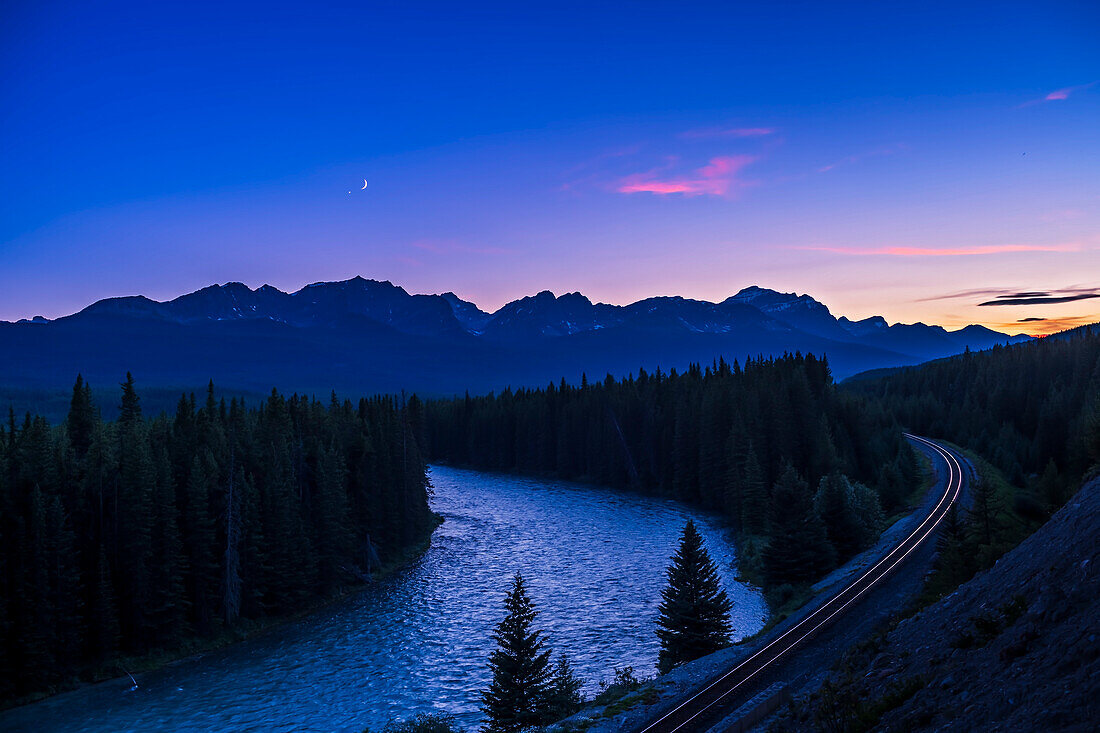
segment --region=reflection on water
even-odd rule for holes
[[[129,693],[129,679],[91,686],[0,715],[0,730],[44,732],[55,731],[360,731],[420,712],[441,711],[454,715],[470,729],[479,723],[478,692],[486,686],[492,629],[502,616],[502,600],[514,572],[522,572],[554,651],[568,652],[579,673],[592,684],[611,677],[614,667],[633,666],[641,675],[653,674],[658,648],[654,625],[665,568],[686,518],[694,517],[720,569],[734,608],[735,635],[752,634],[762,626],[766,610],[760,594],[734,581],[733,548],[712,520],[675,502],[617,493],[579,485],[434,467],[434,509],[446,518],[419,563],[347,600],[253,640],[138,677],[141,689]]]

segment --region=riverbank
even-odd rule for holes
[[[261,619],[243,619],[231,628],[224,628],[212,636],[191,638],[171,650],[156,650],[143,655],[118,657],[105,663],[67,684],[56,686],[52,689],[15,699],[0,701],[0,712],[46,700],[52,697],[86,687],[154,672],[169,666],[198,658],[240,643],[257,638],[309,617],[357,594],[409,567],[422,557],[431,545],[432,536],[445,520],[441,515],[433,513],[433,520],[426,536],[373,571],[369,582],[350,585],[331,595],[309,602],[293,613]]]
[[[496,646],[491,633],[503,616],[503,600],[512,576],[519,571],[528,582],[550,649],[568,654],[590,697],[620,668],[630,665],[642,675],[655,669],[660,644],[654,632],[665,569],[687,519],[693,519],[711,550],[735,607],[735,624],[742,635],[762,627],[767,608],[759,593],[734,581],[735,550],[717,519],[671,499],[646,498],[580,484],[513,478],[433,466],[431,509],[447,519],[432,536],[429,550],[408,568],[296,623],[283,624],[244,642],[137,676],[141,687],[133,692],[128,677],[94,685],[0,714],[0,729],[14,733],[111,733],[115,731],[232,730],[255,728],[323,733],[358,733],[431,711],[444,711],[469,731],[482,724],[480,695],[492,678],[486,662]]]

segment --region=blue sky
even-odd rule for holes
[[[0,34],[0,265],[0,318],[64,315],[102,296],[143,293],[160,299],[229,279],[294,289],[312,281],[361,276],[392,280],[413,292],[454,291],[488,309],[537,290],[582,291],[594,299],[619,303],[661,293],[720,300],[749,283],[812,294],[841,314],[958,325],[979,321],[1011,330],[1024,318],[1047,318],[1048,328],[1100,317],[1099,300],[992,308],[977,305],[1012,291],[1083,292],[1100,287],[1100,15],[1096,3],[945,4],[554,4],[545,8],[399,3],[326,4],[22,3],[6,3]]]

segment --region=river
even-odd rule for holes
[[[490,634],[503,615],[502,601],[514,573],[521,572],[540,614],[536,625],[545,630],[553,651],[565,651],[593,693],[600,679],[610,679],[616,667],[632,666],[641,677],[654,674],[658,648],[654,624],[666,567],[686,519],[694,518],[719,568],[732,603],[735,638],[755,633],[765,622],[766,606],[759,592],[734,581],[734,547],[715,519],[676,502],[569,483],[433,467],[434,510],[445,517],[427,552],[412,566],[326,609],[239,644],[140,675],[134,692],[128,679],[91,685],[0,714],[0,729],[14,733],[157,731],[345,731],[380,730],[389,719],[405,719],[419,712],[447,712],[471,730],[481,721],[478,692],[488,684],[486,660],[493,647]]]

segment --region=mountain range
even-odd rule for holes
[[[683,368],[688,364],[797,351],[826,355],[838,380],[868,369],[914,364],[956,353],[1026,340],[974,325],[955,331],[919,323],[891,325],[878,316],[856,321],[836,317],[815,298],[752,286],[718,303],[675,297],[653,297],[624,306],[595,303],[577,292],[556,296],[548,290],[513,301],[491,314],[449,292],[439,295],[412,295],[394,284],[356,277],[347,281],[314,283],[290,294],[267,285],[254,290],[241,283],[216,284],[162,303],[140,296],[103,299],[72,315],[50,321],[41,317],[0,325],[0,385],[18,388],[57,388],[70,384],[78,372],[94,383],[114,384],[129,370],[141,384],[160,387],[196,387],[212,378],[224,388],[252,391],[278,389],[355,394],[406,390],[435,395],[498,390],[506,386],[541,386],[564,377],[569,381],[655,369]]]

